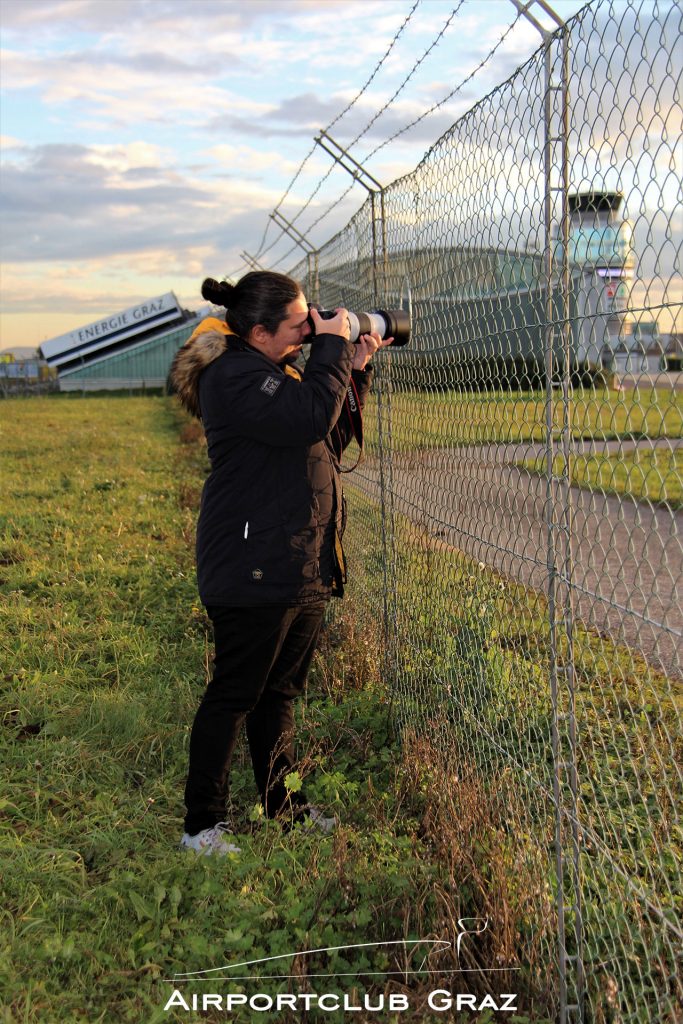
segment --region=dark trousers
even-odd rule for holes
[[[293,701],[302,692],[321,627],[325,607],[323,603],[293,607],[271,606],[249,608],[211,607],[207,609],[213,624],[215,644],[215,662],[213,675],[196,714],[190,738],[190,765],[185,791],[185,830],[190,836],[225,819],[230,762],[242,722],[246,719],[246,729],[255,778],[265,813],[271,818],[283,811],[295,812],[307,803],[303,792],[288,794],[283,779],[294,767],[293,730]]]

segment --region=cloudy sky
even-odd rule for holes
[[[464,112],[506,77],[540,45],[537,32],[523,19],[518,19],[511,0],[311,0],[309,0],[0,0],[2,41],[2,254],[0,349],[33,344],[171,289],[187,307],[200,306],[199,284],[204,276],[220,277],[246,270],[240,253],[266,251],[262,264],[287,271],[299,257],[268,217],[286,194],[281,210],[290,221],[311,200],[296,226],[304,231],[327,210],[308,237],[318,246],[344,225],[366,196],[358,184],[342,202],[334,203],[349,186],[348,174],[337,168],[314,190],[331,166],[330,158],[312,143],[314,134],[334,121],[361,90],[410,14],[393,47],[360,97],[329,132],[361,160],[396,131],[443,98],[495,49],[495,55],[441,108],[367,160],[368,169],[384,184],[415,166],[426,149]],[[552,0],[557,13],[567,18],[582,6],[581,0]],[[442,36],[394,99],[394,92],[443,29]],[[287,189],[305,157],[303,171]]]

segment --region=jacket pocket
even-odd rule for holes
[[[316,579],[320,572],[319,564],[321,537],[318,523],[317,504],[314,500],[313,506],[308,502],[289,514],[283,515],[274,509],[263,510],[244,523],[243,536],[238,542],[240,553],[238,561],[240,577],[247,582],[259,584],[293,584]]]
[[[283,581],[283,564],[286,560],[286,533],[280,517],[257,517],[245,521],[242,536],[238,540],[238,570],[241,578],[248,582],[264,584]]]

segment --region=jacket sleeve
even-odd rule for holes
[[[351,418],[346,405],[343,405],[342,410],[333,433],[334,447],[338,458],[350,443],[354,436]],[[364,370],[353,370],[351,376],[356,389],[361,410],[364,408],[366,398],[370,389],[374,372],[373,366],[369,366]]]
[[[243,367],[226,360],[219,360],[200,378],[200,392],[203,418],[219,429],[226,429],[232,434],[275,446],[287,447],[314,444],[327,436],[339,417],[350,377],[354,348],[353,344],[336,335],[320,335],[313,346],[300,383],[273,365],[271,370],[266,361],[245,352]]]

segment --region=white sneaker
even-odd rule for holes
[[[312,805],[308,811],[308,815],[304,821],[304,827],[309,830],[316,829],[326,834],[330,834],[338,827],[338,820],[336,816],[330,817],[326,817],[320,809]]]
[[[184,834],[180,842],[180,848],[194,851],[199,855],[214,855],[223,856],[229,853],[241,853],[241,848],[233,843],[227,842],[225,837],[231,835],[227,822],[219,822],[215,826],[205,829],[194,835]]]

